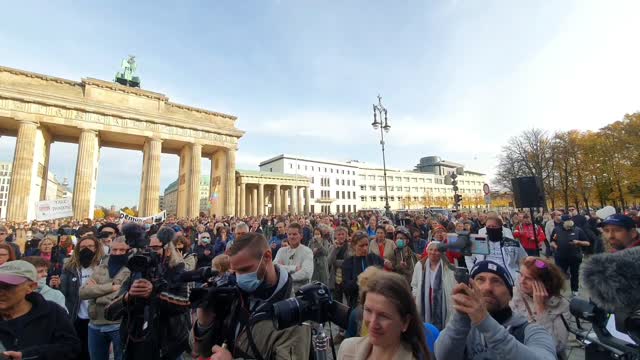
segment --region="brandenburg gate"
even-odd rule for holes
[[[180,156],[177,211],[179,217],[197,217],[199,212],[201,167],[201,157],[211,158],[211,179],[215,179],[218,200],[210,213],[229,215],[236,214],[236,154],[239,139],[245,133],[235,127],[236,117],[229,115],[170,102],[168,97],[162,94],[90,78],[78,82],[4,67],[0,67],[0,135],[16,136],[16,143],[8,202],[7,221],[21,221],[34,218],[35,203],[45,197],[50,146],[54,141],[79,143],[72,200],[75,218],[93,218],[97,181],[102,176],[114,176],[110,174],[98,175],[99,150],[103,146],[143,151],[142,176],[138,208],[140,216],[148,216],[159,212],[161,152],[176,154]]]

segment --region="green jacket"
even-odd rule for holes
[[[121,268],[114,278],[110,278],[108,268],[108,258],[105,258],[100,265],[95,268],[90,279],[96,282],[96,285],[88,286],[86,285],[80,288],[80,300],[89,300],[89,306],[88,311],[91,324],[100,325],[117,324],[121,321],[109,321],[104,318],[104,308],[111,303],[114,299],[118,297],[119,291],[113,291],[113,284],[121,285],[130,277],[130,271],[126,266]]]

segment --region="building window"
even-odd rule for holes
[[[384,191],[384,187],[383,186],[379,186],[378,189],[380,191]]]
[[[394,200],[395,202],[395,197],[394,196],[390,196],[389,199],[389,201],[393,202]]]
[[[345,199],[345,191],[342,191],[342,199]]]
[[[294,168],[293,167],[293,164],[290,164],[290,169]]]
[[[273,169],[271,167],[269,171],[272,172],[273,172]]]
[[[335,172],[334,171],[333,167],[332,169],[331,167],[331,173]]]
[[[368,178],[368,180],[373,181],[375,180],[375,175],[369,175]]]
[[[297,166],[298,171],[299,169],[300,171],[300,167],[301,168],[299,164]]]
[[[365,181],[366,179],[366,175],[361,175],[359,176],[360,180]]]
[[[364,196],[360,196],[360,201],[365,202],[366,201],[366,197]]]
[[[364,191],[365,189],[366,191],[366,185],[361,185],[360,188],[360,190]]]
[[[310,190],[310,198],[313,198],[311,199],[315,198],[314,195],[314,190]]]
[[[351,192],[347,192],[347,199],[351,199]]]
[[[350,186],[351,184],[351,180],[347,180],[347,186]]]
[[[370,200],[374,202],[377,201],[377,197],[375,196],[370,196]]]
[[[336,179],[336,185],[340,185],[340,183],[339,179]]]
[[[404,191],[407,192],[411,191],[410,190],[410,187],[404,187]]]
[[[427,184],[428,183],[432,183],[433,182],[432,179],[428,178],[429,179],[426,179]]]
[[[352,194],[354,200],[355,198],[356,200],[356,192],[354,191],[352,192],[353,196]]]
[[[326,173],[327,173],[327,169],[325,166],[324,171]]]
[[[340,205],[336,205],[336,213],[339,213],[340,211]]]
[[[388,182],[392,182],[393,181],[393,177],[391,176],[387,176],[387,180]]]
[[[340,195],[339,191],[336,191],[336,199],[337,199],[341,198],[338,196]]]
[[[394,192],[394,187],[393,186],[389,186],[388,189],[388,190],[392,192],[393,190]]]
[[[369,188],[370,191],[375,191],[376,189],[377,188],[373,185],[370,185]]]
[[[353,205],[353,212],[357,212],[356,205]]]
[[[344,186],[345,185],[345,181],[343,178],[341,181],[341,185]]]
[[[396,187],[396,191],[402,191],[402,187],[398,186]]]
[[[378,181],[384,181],[384,177],[382,176],[378,176]]]
[[[310,211],[311,213],[315,213],[315,207],[314,205],[310,205]]]
[[[347,208],[348,208],[348,212],[351,212],[351,205],[348,205]]]
[[[311,170],[314,171],[315,170],[313,165],[312,167],[311,165]]]

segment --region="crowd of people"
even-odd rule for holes
[[[124,224],[115,218],[1,224],[0,231],[0,343],[4,356],[10,359],[187,359],[191,358],[310,359],[312,330],[304,324],[278,330],[268,310],[273,304],[291,297],[314,281],[327,285],[334,299],[351,309],[345,327],[330,340],[339,348],[338,359],[565,359],[567,355],[569,298],[577,295],[581,260],[594,254],[640,246],[638,211],[598,218],[595,213],[580,213],[574,208],[531,215],[527,212],[456,212],[452,214],[418,214],[407,220],[374,213],[330,215],[287,215],[239,218],[202,215],[194,220],[170,216],[160,224]],[[446,247],[458,236],[468,233],[486,237],[489,251],[484,254],[464,254],[458,249]],[[194,307],[189,298],[203,291],[225,300]],[[181,281],[183,273],[202,273],[208,268],[215,270],[208,279]],[[468,281],[455,280],[460,269],[467,269]],[[571,291],[566,297],[563,289],[568,278]]]

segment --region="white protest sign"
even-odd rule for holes
[[[39,221],[49,220],[68,217],[73,217],[72,198],[64,198],[64,199],[50,200],[41,201],[37,202],[36,207],[36,219]]]
[[[128,222],[143,223],[148,222],[155,223],[159,223],[164,221],[166,217],[166,210],[154,215],[147,217],[137,217],[131,216],[120,210],[120,222]]]

